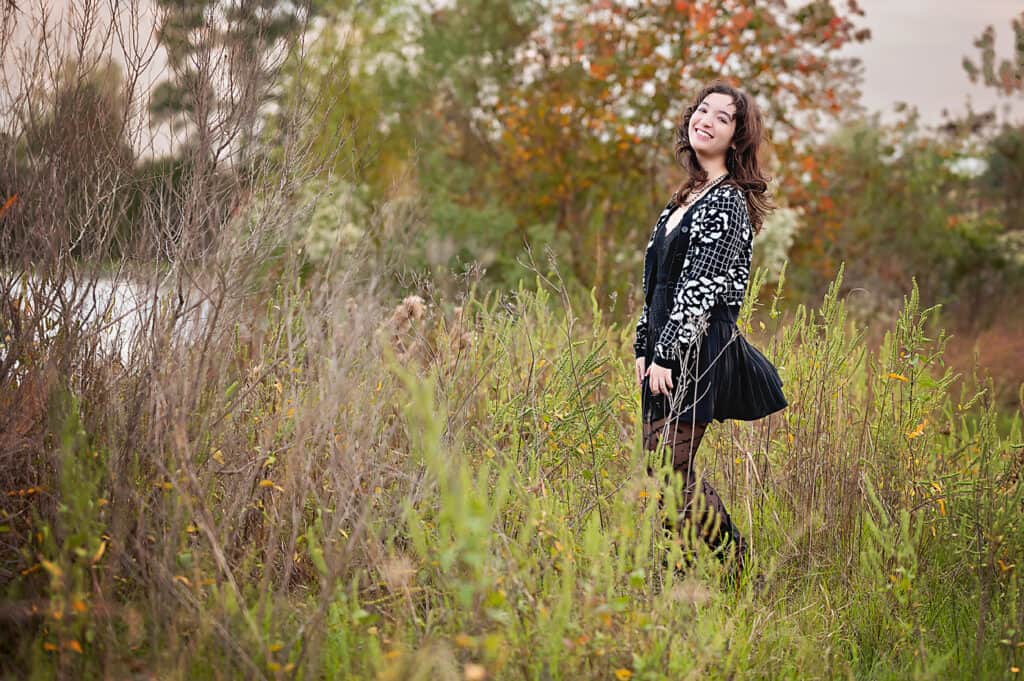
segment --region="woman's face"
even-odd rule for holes
[[[711,157],[722,155],[724,156],[732,140],[736,125],[734,118],[736,109],[731,96],[723,93],[710,93],[699,105],[690,118],[688,133],[690,145],[702,156]]]

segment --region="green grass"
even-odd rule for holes
[[[435,303],[422,311],[410,302],[374,335],[374,310],[346,306],[339,291],[314,296],[281,286],[249,330],[216,335],[205,348],[169,350],[145,374],[96,372],[88,385],[60,375],[49,380],[50,425],[29,466],[48,501],[23,514],[9,501],[5,536],[18,547],[7,592],[9,603],[42,605],[12,632],[8,652],[40,678],[154,671],[160,678],[503,679],[885,679],[1016,678],[1024,660],[1024,604],[1020,596],[1023,437],[1019,415],[998,414],[983,384],[953,396],[954,374],[942,364],[944,334],[928,327],[934,310],[919,310],[916,286],[880,347],[870,347],[838,295],[842,271],[820,307],[781,313],[781,292],[767,309],[753,309],[762,278],[755,276],[739,326],[779,366],[791,407],[761,422],[713,424],[697,457],[754,547],[753,571],[764,576],[763,590],[748,580],[731,586],[705,549],[684,576],[662,568],[682,555],[660,535],[656,486],[639,443],[639,395],[632,380],[631,325],[608,323],[597,300],[573,301],[561,286],[539,276],[535,288]]]

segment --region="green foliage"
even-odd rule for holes
[[[252,654],[241,668],[273,674],[299,670],[332,678],[453,677],[480,664],[493,678],[586,677],[678,678],[690,674],[768,678],[939,678],[998,675],[1019,662],[1017,567],[1023,555],[1018,418],[1004,440],[983,391],[952,404],[950,371],[940,363],[945,338],[924,335],[933,308],[920,310],[916,286],[881,347],[873,351],[839,299],[842,271],[818,309],[798,308],[790,320],[769,309],[768,326],[745,305],[740,326],[771,331],[766,349],[782,371],[791,407],[765,425],[729,424],[711,430],[703,460],[748,526],[768,589],[729,588],[705,551],[684,578],[662,567],[680,556],[658,533],[657,486],[643,472],[647,462],[635,439],[636,392],[623,356],[629,330],[606,324],[596,299],[575,302],[561,286],[538,276],[535,288],[469,299],[451,316],[420,326],[430,361],[411,361],[417,354],[387,352],[403,431],[402,478],[369,491],[361,541],[376,559],[343,567],[333,535],[340,529],[355,542],[358,523],[337,525],[323,501],[306,509],[295,551],[309,567],[310,595],[274,596],[273,583],[281,578],[262,551],[236,543],[229,574],[257,576],[252,584],[222,579],[198,589],[223,560],[204,538],[228,489],[208,479],[197,488],[158,474],[150,524],[182,538],[164,552],[178,588],[189,590],[207,613],[199,635],[222,640],[225,633]],[[85,578],[101,561],[108,518],[96,504],[107,486],[103,463],[71,400],[56,400],[61,458],[57,515],[36,520],[51,607],[68,614],[41,629],[35,654],[43,668],[89,669],[107,640],[90,604],[97,596]],[[302,374],[286,370],[244,388],[231,381],[204,410],[242,399],[271,430],[243,446],[284,453],[309,418],[323,418]],[[275,454],[261,464],[264,515],[294,489]],[[310,636],[294,617],[306,608],[323,608],[325,634],[304,653],[295,645]],[[202,441],[211,465],[236,459],[230,428]],[[203,638],[194,641],[190,675],[217,675],[216,655]],[[305,325],[293,317],[286,332],[294,338],[308,337]],[[292,367],[301,368],[314,356],[292,349]],[[135,475],[138,484],[153,488],[153,477]],[[758,290],[766,274],[757,270],[751,283]],[[349,406],[368,418],[369,403]],[[119,596],[131,603],[140,584]],[[287,418],[270,416],[291,403]]]
[[[407,586],[424,594],[403,624],[397,661],[380,668],[402,677],[424,653],[437,665],[482,664],[500,678],[577,678],[632,673],[634,678],[675,678],[697,672],[724,678],[735,672],[758,678],[907,678],[942,678],[1005,673],[1015,658],[989,655],[1015,607],[989,604],[984,615],[964,597],[983,588],[971,575],[974,558],[943,552],[951,546],[971,546],[951,520],[962,504],[994,516],[1003,565],[1020,555],[1019,526],[1003,526],[1020,502],[1020,484],[983,499],[968,491],[995,473],[960,470],[958,435],[944,438],[941,417],[949,407],[950,372],[940,365],[943,340],[925,337],[925,322],[935,309],[920,310],[916,287],[881,349],[871,352],[838,298],[841,274],[818,311],[798,311],[774,347],[794,402],[763,452],[755,453],[739,489],[760,507],[753,516],[761,563],[770,580],[767,594],[721,588],[713,565],[704,561],[682,582],[662,570],[658,557],[670,549],[654,538],[655,511],[636,449],[599,451],[596,461],[617,481],[591,492],[587,443],[604,441],[630,422],[614,405],[633,404],[622,379],[587,397],[588,412],[575,412],[574,385],[601,371],[600,353],[573,375],[564,319],[551,318],[551,302],[541,285],[534,294],[521,289],[501,309],[482,303],[477,341],[459,361],[479,370],[461,375],[461,363],[423,381],[405,373],[412,452],[421,452],[435,487],[421,505],[407,505],[405,526],[388,536],[392,551],[421,566]],[[716,469],[729,481],[733,451],[718,440]],[[758,436],[752,429],[731,427],[742,454]],[[955,412],[971,424],[993,418],[962,404]],[[965,618],[981,631],[978,647],[961,639]],[[1009,581],[988,587],[1016,599],[1012,568]],[[434,405],[438,396],[466,411],[465,417]],[[449,644],[418,647],[444,631]],[[592,350],[602,347],[600,335],[587,343]],[[589,334],[601,327],[596,314]]]
[[[875,116],[838,131],[816,154],[820,168],[809,185],[802,233],[791,252],[798,278],[794,283],[803,295],[824,289],[833,276],[836,263],[845,261],[847,286],[861,289],[861,316],[878,316],[891,323],[896,301],[915,278],[929,303],[959,303],[967,310],[978,307],[1020,278],[1008,266],[1011,255],[1000,245],[999,236],[1009,228],[988,205],[980,201],[973,179],[957,172],[956,163],[970,156],[939,138],[916,134],[911,120],[886,127]]]
[[[523,272],[514,266],[526,241],[538,252],[553,244],[562,260],[565,278],[621,296],[633,282],[635,258],[668,191],[655,181],[670,164],[675,120],[699,86],[720,75],[747,86],[782,131],[815,129],[821,116],[835,116],[852,94],[857,75],[851,61],[834,57],[841,45],[866,39],[868,32],[856,26],[859,10],[823,0],[797,10],[742,1],[728,13],[698,3],[610,4],[605,12],[592,12],[583,4],[471,0],[439,7],[398,2],[329,2],[325,25],[317,31],[309,70],[295,71],[289,91],[318,97],[324,123],[308,131],[315,148],[337,152],[332,168],[350,174],[378,200],[413,190],[429,208],[422,217],[426,240],[411,251],[413,265],[460,269],[473,259],[489,269],[488,282],[500,288],[514,288]],[[792,163],[795,135],[776,135],[778,156],[785,167]],[[665,34],[679,37],[665,44]]]
[[[1007,231],[1021,233],[1024,229],[1024,126],[1007,126],[1002,128],[987,145],[987,168],[979,180],[982,194],[999,205],[1002,213],[1002,221]],[[1024,244],[1017,244],[1015,251],[1019,263],[1024,252]]]
[[[318,93],[328,114],[291,142],[327,146],[350,183],[321,178],[296,188],[290,166],[266,171],[284,191],[232,204],[203,153],[141,168],[138,188],[174,217],[159,227],[184,232],[190,185],[199,185],[194,221],[251,237],[212,247],[201,229],[193,246],[211,249],[215,266],[177,261],[183,278],[208,291],[215,311],[185,340],[170,334],[186,302],[182,291],[155,290],[147,340],[130,359],[104,358],[73,314],[36,318],[45,339],[23,331],[24,299],[7,300],[0,443],[9,455],[0,464],[0,588],[11,607],[0,609],[0,673],[52,677],[131,676],[145,670],[171,678],[519,679],[836,678],[1004,678],[1024,664],[1020,570],[1024,568],[1024,443],[1020,415],[998,412],[992,387],[948,369],[936,298],[985,293],[983,271],[1004,261],[990,238],[1002,228],[987,210],[961,210],[968,182],[950,169],[948,150],[936,143],[897,145],[869,126],[849,128],[823,151],[828,185],[815,185],[797,251],[825,297],[783,312],[788,269],[782,265],[768,310],[757,299],[773,272],[754,271],[738,325],[779,366],[790,407],[760,422],[714,424],[698,458],[753,543],[753,575],[734,585],[704,548],[682,572],[683,547],[663,536],[658,498],[676,502],[646,471],[651,462],[639,446],[631,322],[620,326],[602,291],[622,290],[647,230],[634,217],[651,208],[651,150],[614,107],[631,101],[654,126],[675,104],[660,82],[649,101],[640,96],[659,71],[651,37],[668,25],[721,49],[786,42],[795,30],[798,51],[747,50],[777,63],[742,62],[749,74],[770,65],[761,86],[801,63],[813,77],[846,79],[840,62],[800,60],[828,41],[830,49],[856,37],[853,25],[824,0],[796,9],[709,15],[694,2],[644,6],[636,16],[563,15],[553,48],[515,62],[550,8],[531,2],[465,2],[434,11],[397,2],[335,3],[316,45],[325,60],[313,79],[295,62],[288,98]],[[268,47],[255,14],[232,16],[241,33],[207,33],[208,44],[189,42],[206,1],[176,5],[162,31],[181,85],[197,86],[186,65],[195,52],[254,39],[256,52]],[[843,293],[879,278],[898,301],[877,343],[849,308],[859,297]],[[396,252],[432,286],[394,306],[383,292]],[[445,270],[474,260],[491,271],[493,280],[460,296]],[[553,251],[545,266],[518,267],[526,246]],[[638,88],[613,96],[606,80],[615,67]],[[178,94],[163,103],[190,116],[196,102]],[[336,30],[348,22],[360,39],[339,45]],[[1014,147],[991,170],[1010,178]],[[685,78],[702,78],[715,69],[700,63]],[[86,103],[112,100],[92,86]],[[832,192],[858,200],[823,205]],[[125,207],[130,223],[145,207]],[[533,81],[524,66],[543,66]]]
[[[85,411],[70,385],[55,392],[51,430],[58,464],[51,481],[56,507],[40,506],[28,530],[9,520],[25,542],[27,572],[6,587],[10,598],[45,595],[49,616],[19,641],[41,674],[166,665],[181,677],[464,678],[485,671],[490,678],[793,678],[989,678],[1021,664],[1019,565],[1024,563],[1019,415],[1004,434],[987,388],[970,388],[954,399],[953,374],[942,362],[945,334],[927,335],[936,308],[922,308],[915,285],[880,346],[871,346],[841,297],[843,270],[819,306],[779,313],[785,270],[766,315],[754,303],[768,273],[757,270],[739,324],[779,367],[791,406],[763,422],[715,424],[699,457],[754,546],[753,568],[766,582],[732,585],[703,546],[684,575],[664,567],[682,560],[681,547],[662,537],[657,498],[662,493],[636,438],[638,397],[628,351],[633,328],[609,323],[596,296],[573,296],[558,279],[542,275],[506,294],[470,292],[457,308],[406,300],[375,333],[367,332],[354,305],[318,307],[302,286],[280,284],[263,308],[260,334],[244,343],[235,335],[193,398],[177,393],[179,366],[159,376],[161,403],[177,394],[183,418],[165,416],[174,437],[139,440],[134,457],[110,456],[124,447],[124,435],[99,416],[100,392]],[[372,351],[350,339],[372,336]]]

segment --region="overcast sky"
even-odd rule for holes
[[[1012,99],[997,97],[993,89],[971,84],[961,64],[965,55],[977,63],[979,52],[972,43],[990,23],[995,27],[997,57],[1010,57],[1012,45],[1011,19],[1024,11],[1024,0],[857,0],[865,13],[861,24],[872,30],[870,41],[843,49],[844,53],[860,57],[864,63],[863,103],[869,111],[891,112],[894,103],[901,100],[918,107],[924,123],[939,123],[943,107],[955,115],[966,111],[968,97],[975,111],[1010,104],[1010,117],[1016,121],[1024,121],[1024,95]]]

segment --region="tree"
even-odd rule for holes
[[[524,244],[555,247],[583,286],[597,285],[607,292],[631,288],[650,224],[680,174],[672,162],[673,128],[688,100],[704,82],[720,76],[750,91],[764,109],[775,142],[773,161],[786,193],[800,192],[809,146],[825,121],[857,112],[859,61],[838,55],[841,46],[870,37],[854,21],[862,12],[855,2],[815,1],[793,10],[780,0],[654,1],[641,3],[618,1],[461,0],[443,3],[377,3],[372,20],[358,21],[360,40],[321,54],[326,63],[344,52],[354,80],[345,85],[374,93],[373,111],[356,109],[367,98],[336,97],[342,108],[359,112],[357,129],[387,132],[366,138],[384,158],[411,158],[415,190],[423,194],[427,230],[450,237],[452,258],[482,260],[504,284],[523,274],[516,261]]]
[[[920,286],[923,303],[942,303],[964,322],[977,323],[989,312],[986,301],[996,301],[1016,275],[999,240],[1004,228],[979,196],[973,168],[953,143],[936,136],[914,134],[915,113],[906,120],[887,126],[876,115],[841,128],[820,146],[816,155],[822,166],[819,180],[811,187],[814,199],[801,204],[805,229],[790,251],[794,282],[808,300],[819,297],[830,282],[840,262],[845,262],[844,287],[861,292],[851,300],[867,315],[891,314],[915,277]]]
[[[1000,205],[1005,228],[1011,231],[1024,231],[1024,126],[1003,124],[988,141],[986,150],[987,168],[980,181],[983,194]],[[1012,56],[998,60],[995,51],[995,29],[990,24],[973,43],[980,52],[980,64],[976,63],[967,57],[963,58],[963,66],[971,82],[976,83],[980,81],[1004,97],[1024,97],[1024,11],[1011,21],[1014,39]]]
[[[6,261],[55,258],[58,254],[102,258],[117,254],[126,246],[122,241],[128,220],[127,188],[132,184],[135,156],[126,133],[128,104],[122,70],[114,61],[87,58],[80,60],[64,59],[52,82],[43,79],[28,86],[32,96],[23,97],[24,105],[17,110],[17,123],[8,136],[4,161],[0,168],[0,192],[5,198],[18,194],[17,208],[6,215],[0,235],[0,251]]]
[[[995,28],[991,25],[987,26],[983,33],[972,43],[980,52],[980,63],[976,63],[967,57],[963,57],[963,67],[972,83],[982,82],[986,86],[994,88],[999,94],[1005,96],[1024,95],[1024,11],[1010,22],[1014,34],[1013,53],[1011,57],[998,60],[995,51]]]
[[[313,6],[307,3],[283,3],[276,0],[155,0],[160,12],[158,38],[166,51],[171,77],[159,84],[154,90],[150,107],[157,122],[169,121],[175,130],[190,124],[196,133],[195,146],[201,154],[218,157],[225,151],[232,152],[238,160],[248,159],[251,144],[259,130],[260,114],[276,95],[271,86],[287,54],[286,44],[303,32]]]
[[[673,126],[699,85],[720,76],[747,89],[761,104],[774,134],[779,168],[799,167],[803,149],[824,117],[837,117],[856,109],[858,61],[839,57],[837,51],[848,42],[866,39],[870,33],[855,26],[852,18],[862,13],[854,1],[841,13],[829,0],[818,0],[793,11],[782,2],[735,0],[712,2],[662,1],[637,3],[605,1],[539,4],[458,2],[443,11],[424,12],[421,39],[428,77],[418,81],[430,86],[431,131],[446,146],[448,159],[471,168],[472,183],[458,190],[458,202],[468,204],[498,196],[519,219],[518,240],[526,239],[530,225],[550,223],[571,247],[565,255],[585,285],[610,283],[618,289],[626,282],[624,270],[635,271],[635,245],[646,238],[653,209],[663,203],[667,184],[661,171],[670,164]],[[453,34],[463,39],[461,50],[453,48]],[[800,173],[785,173],[790,188]]]

